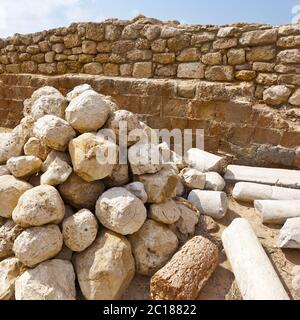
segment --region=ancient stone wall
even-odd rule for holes
[[[32,92],[43,85],[50,85],[55,87],[65,94],[78,84],[89,83],[98,92],[112,96],[122,108],[140,114],[141,119],[145,121],[154,128],[178,128],[205,129],[205,149],[209,151],[232,156],[234,163],[288,167],[300,167],[300,156],[298,147],[300,141],[299,120],[293,110],[288,111],[272,108],[264,104],[259,104],[255,97],[255,86],[252,82],[234,83],[227,83],[187,80],[138,79],[83,75],[65,75],[52,77],[36,75],[22,75],[2,74],[0,78],[0,126],[14,127],[22,117],[23,101],[31,96]]]

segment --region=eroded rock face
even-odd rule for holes
[[[135,266],[134,259],[131,252],[131,247],[129,242],[126,238],[111,231],[103,230],[99,235],[93,245],[81,253],[75,254],[74,263],[81,291],[86,299],[91,300],[103,300],[116,299],[120,298],[130,283],[134,276],[135,270]]]
[[[151,204],[150,207],[148,215],[149,218],[162,223],[170,225],[171,224],[175,223],[179,219],[181,214],[179,210],[175,201],[171,200],[158,204]]]
[[[176,196],[176,189],[179,178],[177,169],[171,165],[164,165],[163,169],[158,172],[154,174],[148,174],[136,176],[137,181],[143,183],[146,192],[148,196],[148,203],[160,203],[170,199]]]
[[[90,90],[92,90],[92,87],[88,84],[85,84],[77,86],[75,88],[68,93],[66,97],[69,102],[77,97],[84,92]]]
[[[23,273],[15,282],[15,294],[16,300],[76,300],[75,279],[75,273],[71,262],[63,260],[54,259],[42,263],[33,269],[30,269]]]
[[[65,151],[70,140],[75,137],[76,133],[75,132],[68,122],[58,117],[51,115],[46,115],[46,116],[39,118],[34,125],[33,132],[36,138],[40,139],[44,144],[50,148],[60,151]]]
[[[133,234],[139,230],[145,221],[147,216],[147,212],[145,207],[142,201],[124,188],[119,187],[117,188],[112,188],[103,193],[96,203],[96,215],[101,223],[107,228],[113,231],[123,235]]]
[[[41,177],[41,184],[44,185],[51,185],[53,186],[61,184],[65,182],[68,178],[72,172],[72,168],[67,162],[60,159],[61,158],[56,158],[49,166],[47,170]]]
[[[20,198],[17,205],[14,210],[12,215],[13,219],[16,223],[24,228],[34,226],[39,226],[51,223],[57,224],[61,222],[63,218],[65,213],[65,209],[64,204],[58,192],[54,187],[46,185],[42,185],[31,189],[25,192]]]
[[[175,234],[168,228],[162,224],[159,223],[152,220],[147,220],[139,231],[129,237],[130,242],[132,246],[133,254],[135,258],[137,272],[143,275],[151,276],[165,264],[171,257],[175,252],[177,248],[178,244],[178,240]]]
[[[87,90],[82,93],[71,101],[69,105],[66,110],[66,118],[73,128],[80,132],[80,133],[96,131],[102,127],[105,123],[109,115],[110,111],[110,106],[102,96],[96,92],[92,90]]]
[[[46,260],[50,259],[58,254],[62,248],[63,243],[63,239],[62,235],[58,226],[54,225],[49,225],[41,227],[35,227],[24,230],[16,239],[13,246],[13,250],[17,258],[25,265],[29,267],[33,267],[38,264]]]
[[[25,142],[18,134],[12,132],[8,132],[6,133],[0,133],[0,164],[5,164],[10,157],[20,156]]]
[[[34,156],[20,156],[18,157],[14,157],[10,158],[7,162],[7,166],[10,172],[17,178],[26,177],[36,173],[39,172],[40,169],[42,165],[42,161],[38,158]]]
[[[10,257],[14,255],[13,250],[13,245],[15,240],[20,234],[23,230],[20,226],[16,225],[12,220],[7,220],[0,228],[0,260],[3,259]]]
[[[83,209],[78,212],[63,221],[63,236],[65,245],[73,251],[80,252],[84,250],[90,246],[96,238],[98,230],[98,223],[96,218],[88,209]]]
[[[93,133],[85,133],[70,141],[69,150],[72,161],[74,171],[78,175],[83,179],[89,182],[102,179],[108,176],[112,173],[117,158],[117,146],[112,142],[100,136]],[[108,158],[107,156],[112,155]]]
[[[59,186],[59,191],[63,199],[72,206],[77,209],[87,208],[94,211],[96,202],[103,192],[105,187],[102,181],[96,181],[88,182],[84,180],[78,176],[73,172],[69,177],[64,183]]]
[[[20,180],[10,175],[4,175],[0,177],[0,204],[1,202],[0,216],[6,218],[12,218],[12,213],[18,202],[18,201],[22,194],[32,188],[30,184]]]
[[[15,295],[15,282],[18,277],[26,270],[20,261],[17,258],[13,257],[4,260],[0,262],[0,300],[10,300],[14,299]]]
[[[69,155],[66,153],[55,150],[51,150],[47,156],[46,160],[43,163],[41,169],[42,172],[46,172],[53,161],[55,161],[57,158],[68,163],[69,165],[71,164],[71,160]]]

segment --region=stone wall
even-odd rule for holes
[[[255,97],[255,86],[253,82],[227,83],[187,80],[139,79],[83,75],[42,76],[38,75],[23,75],[1,74],[0,79],[0,126],[14,127],[20,120],[22,116],[23,100],[29,97],[35,89],[45,85],[50,85],[55,87],[65,94],[78,84],[89,83],[96,91],[111,96],[117,101],[121,108],[140,114],[141,118],[154,128],[178,128],[205,129],[205,149],[209,151],[229,155],[235,163],[284,167],[300,167],[300,155],[299,151],[300,133],[299,127],[300,115],[295,114],[295,110],[284,110],[271,108],[265,104],[258,103]]]

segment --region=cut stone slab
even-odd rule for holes
[[[147,216],[147,211],[144,205],[141,200],[131,193],[124,188],[116,187],[108,190],[101,195],[96,204],[96,215],[100,222],[107,228],[111,230],[120,234],[125,235],[132,234],[136,232],[141,228],[145,221]]]
[[[46,115],[36,121],[34,125],[33,132],[34,136],[39,139],[47,146],[52,149],[60,151],[64,151],[67,147],[70,140],[76,136],[75,132],[68,122],[58,117],[51,115]]]
[[[228,165],[225,175],[225,180],[232,182],[241,182],[239,181],[267,184],[295,188],[300,188],[300,170],[277,169],[254,167],[233,165]]]
[[[150,276],[152,275],[168,261],[177,249],[178,245],[178,240],[175,234],[167,227],[155,221],[151,220],[147,220],[139,231],[128,238],[130,242],[132,247],[132,251],[135,259],[136,265],[136,269],[139,274]]]
[[[277,245],[281,248],[300,249],[300,217],[288,219],[287,220],[280,232],[279,240]]]
[[[64,219],[65,209],[63,201],[60,196],[59,192],[52,186],[45,185],[41,185],[31,189],[25,192],[20,198],[17,205],[14,210],[12,215],[14,222],[24,228],[35,226],[40,226],[51,223],[58,224]]]
[[[170,225],[174,223],[180,219],[181,213],[175,201],[171,200],[158,204],[151,204],[149,209],[148,216],[149,218],[154,220],[165,224]]]
[[[221,172],[224,168],[226,164],[226,160],[223,158],[218,156],[211,153],[206,152],[200,149],[194,148],[189,150],[188,151],[186,157],[186,161],[189,165],[191,167],[203,173],[211,171],[216,172]]]
[[[17,258],[13,257],[11,257],[0,262],[0,300],[13,300],[15,296],[15,282],[18,277],[25,271],[25,267],[23,265]]]
[[[300,200],[254,200],[254,206],[256,211],[261,217],[263,223],[270,224],[285,224],[286,220],[291,218],[300,217]]]
[[[66,119],[71,125],[75,129],[81,133],[97,131],[99,129],[104,125],[109,115],[110,111],[110,107],[106,100],[101,97],[103,96],[92,90],[88,90],[83,92],[75,98],[71,100],[70,104],[66,109]]]
[[[293,189],[273,186],[261,184],[245,182],[238,182],[235,186],[232,192],[233,198],[236,200],[247,202],[252,202],[256,200],[300,200],[300,189]]]
[[[16,280],[15,284],[16,300],[76,300],[75,277],[74,269],[71,262],[63,260],[54,259],[42,263],[33,269],[30,269],[25,272]]]
[[[196,190],[192,190],[189,195],[188,199],[201,213],[212,217],[216,219],[222,219],[226,215],[228,207],[228,202],[226,192],[212,191]]]
[[[41,227],[35,227],[24,230],[16,239],[13,246],[13,250],[17,258],[25,265],[29,267],[33,267],[42,262],[50,259],[57,255],[61,251],[63,243],[63,237],[58,226],[56,225],[49,225]]]
[[[78,176],[73,172],[69,177],[64,183],[59,186],[59,191],[64,201],[79,210],[85,208],[94,211],[96,203],[98,199],[102,194],[105,188],[103,182],[98,180],[96,181],[88,182],[84,180]]]
[[[274,268],[252,228],[250,224],[246,219],[239,218],[234,220],[228,228],[222,233],[222,240],[225,251],[230,263],[241,294],[244,300],[289,300],[289,297],[284,288]]]
[[[38,158],[34,156],[21,156],[17,157],[14,157],[10,158],[7,162],[7,167],[10,172],[16,177],[19,178],[23,177],[27,177],[36,173],[39,172],[42,165],[42,161]]]
[[[152,299],[157,300],[196,300],[200,292],[218,265],[218,247],[209,240],[200,236],[196,236],[185,244],[172,258],[169,262],[152,277],[150,283],[150,290]]]
[[[18,179],[11,175],[4,175],[0,177],[0,204],[1,202],[0,216],[6,218],[12,218],[12,213],[17,204],[19,199],[23,193],[31,189],[32,185],[28,183]]]
[[[75,252],[79,252],[83,251],[91,245],[95,239],[97,235],[98,229],[98,223],[96,218],[88,209],[83,209],[78,212],[63,221],[62,227],[62,231],[65,245],[73,251]]]
[[[82,252],[75,254],[74,260],[74,264],[81,291],[87,300],[111,300],[120,298],[129,285],[133,278],[135,273],[135,263],[132,255],[130,243],[126,238],[111,231],[102,230],[94,243],[89,248]]]

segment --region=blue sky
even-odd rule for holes
[[[165,20],[167,19],[176,20],[186,23],[209,24],[223,24],[235,22],[254,22],[269,23],[274,25],[291,23],[297,16],[300,20],[300,0],[0,0],[0,37],[4,37],[17,33],[24,33],[40,31],[60,26],[68,26],[71,22],[88,21],[99,21],[113,17],[124,19],[130,19],[140,13],[149,17],[153,17]]]

